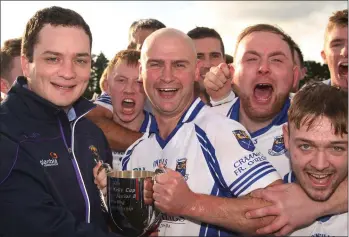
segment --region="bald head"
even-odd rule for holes
[[[165,54],[171,51],[178,51],[183,52],[184,56],[191,60],[193,64],[196,64],[196,53],[195,46],[191,38],[181,31],[171,28],[164,28],[156,31],[150,34],[146,39],[142,47],[141,54],[141,61],[144,62],[153,51],[160,51]]]

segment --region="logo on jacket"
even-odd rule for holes
[[[286,150],[284,143],[284,139],[282,135],[280,136],[278,136],[274,137],[274,141],[271,149],[268,150],[269,155],[274,156],[278,156],[283,154],[287,151]]]
[[[94,145],[90,145],[89,148],[90,152],[91,151],[93,158],[96,163],[101,160],[100,155],[99,156],[98,150]]]
[[[42,159],[40,160],[40,164],[44,167],[58,166],[58,157],[57,153],[53,152],[50,152],[49,154],[50,158],[48,159]]]
[[[241,147],[242,147],[247,150],[252,152],[253,151],[255,150],[255,147],[252,141],[246,132],[242,130],[234,130],[233,133]]]
[[[183,159],[178,159],[176,165],[176,169],[174,170],[180,173],[181,173],[185,180],[189,179],[188,178],[188,174],[186,174],[186,167],[187,159],[185,158],[181,158]]]

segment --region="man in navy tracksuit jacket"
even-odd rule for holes
[[[61,109],[40,97],[26,88],[27,82],[25,78],[19,77],[10,91],[6,100],[1,104],[0,111],[0,149],[1,153],[0,164],[0,235],[17,236],[21,235],[34,236],[106,236],[107,226],[101,210],[101,200],[92,173],[96,158],[111,161],[111,153],[103,133],[100,129],[87,119],[82,116],[93,108],[93,104],[81,97],[67,114]]]
[[[90,77],[92,36],[89,27],[79,14],[71,10],[58,7],[51,7],[40,10],[28,21],[22,41],[21,63],[24,77],[19,77],[0,107],[0,236],[51,237],[55,236],[68,237],[96,237],[117,236],[108,231],[106,217],[103,213],[100,192],[94,182],[93,170],[98,160],[111,161],[111,151],[104,135],[98,127],[83,116],[93,108],[92,103],[81,97],[87,86]]]

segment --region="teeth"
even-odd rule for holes
[[[130,99],[124,99],[123,102],[130,103],[134,103],[134,100]]]
[[[176,89],[159,89],[160,91],[167,92],[173,92],[178,90]]]
[[[318,179],[322,179],[327,177],[328,176],[330,175],[328,174],[309,174],[312,176]]]
[[[348,62],[344,63],[340,63],[340,66],[348,66]]]

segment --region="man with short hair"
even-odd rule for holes
[[[0,74],[1,78],[0,85],[1,97],[0,101],[6,98],[6,96],[12,85],[17,77],[23,75],[20,59],[21,49],[21,44],[22,38],[16,38],[10,39],[5,41],[3,46],[1,49],[0,59],[1,69]]]
[[[135,141],[142,136],[142,133],[137,132],[126,128],[118,124],[113,121],[113,107],[110,96],[106,93],[102,93],[96,100],[97,107],[90,112],[87,117],[103,130],[104,133],[107,138],[111,148],[114,150],[124,151]],[[132,23],[129,30],[129,43],[135,45],[127,47],[130,49],[140,49],[143,42],[148,35],[157,30],[166,27],[163,23],[155,19],[142,19]],[[145,105],[145,111],[151,112],[150,104],[148,100],[146,100]]]
[[[288,196],[293,196],[301,189],[312,201],[305,201],[305,206],[307,210],[312,210],[304,213],[300,218],[307,221],[300,228],[292,233],[291,236],[347,236],[347,210],[340,211],[341,214],[332,215],[334,212],[333,208],[326,211],[321,210],[320,206],[331,200],[338,202],[338,197],[348,199],[348,193],[340,191],[343,187],[347,187],[348,165],[348,96],[347,92],[326,85],[320,82],[315,82],[304,86],[295,94],[288,112],[288,124],[283,125],[283,133],[285,140],[285,146],[290,152],[292,171],[284,176],[284,182],[287,184],[279,185],[273,189],[267,190],[258,190],[252,193],[253,196],[267,200],[275,204],[268,207],[270,210],[262,215],[255,215],[259,218],[268,215],[266,214],[275,215],[275,209],[271,214],[270,212],[277,204],[279,200],[283,200]],[[313,211],[318,212],[317,216],[312,215]],[[253,211],[263,213],[263,210]],[[277,233],[284,236],[287,233]],[[299,207],[293,206],[298,211]]]
[[[348,9],[335,12],[329,19],[325,32],[324,46],[322,52],[321,50],[321,55],[324,61],[328,66],[330,73],[330,79],[325,81],[325,83],[331,85],[340,87],[347,90],[348,86]]]
[[[290,103],[289,94],[292,88],[298,84],[298,70],[294,62],[294,48],[295,44],[291,38],[280,29],[274,26],[265,24],[256,24],[248,27],[242,31],[238,37],[235,51],[233,67],[222,67],[217,73],[211,69],[205,78],[205,85],[209,94],[213,99],[218,98],[214,108],[213,109],[233,120],[241,122],[247,129],[250,133],[253,141],[255,145],[263,154],[267,155],[268,159],[282,176],[290,172],[290,164],[289,155],[285,146],[282,130],[282,126],[287,122],[287,113]],[[230,93],[233,94],[229,88],[232,80],[239,97],[232,99],[226,96]],[[345,198],[341,198],[340,201],[346,202]],[[224,99],[219,101],[222,98],[228,98],[228,100]],[[299,226],[292,226],[293,229]],[[233,80],[228,78],[233,76]],[[329,205],[336,205],[332,203]]]
[[[207,72],[209,71],[212,66],[217,66],[222,63],[224,63],[226,59],[225,56],[225,51],[224,44],[221,37],[217,31],[211,28],[205,27],[196,27],[188,32],[187,35],[193,40],[197,53],[197,59],[200,60],[200,80],[196,84],[196,89],[201,99],[205,104],[209,104],[209,97],[204,86],[203,81]]]
[[[106,69],[106,92],[110,95],[113,113],[113,121],[118,124],[133,131],[141,133],[147,132],[154,125],[155,121],[154,117],[148,112],[144,110],[144,105],[146,98],[142,83],[140,83],[138,79],[139,75],[139,66],[140,52],[136,50],[123,50],[117,53],[109,63]],[[113,158],[113,169],[117,170],[121,170],[120,165],[121,159],[124,154],[125,150],[112,150]]]
[[[27,23],[23,37],[21,62],[24,77],[18,77],[7,98],[0,106],[0,148],[1,152],[0,167],[0,235],[5,236],[117,236],[109,232],[102,209],[102,205],[100,193],[94,182],[92,170],[97,162],[111,160],[111,153],[105,137],[100,129],[84,117],[93,107],[92,103],[82,97],[90,79],[92,36],[89,26],[79,14],[69,9],[54,6],[37,11]]]

